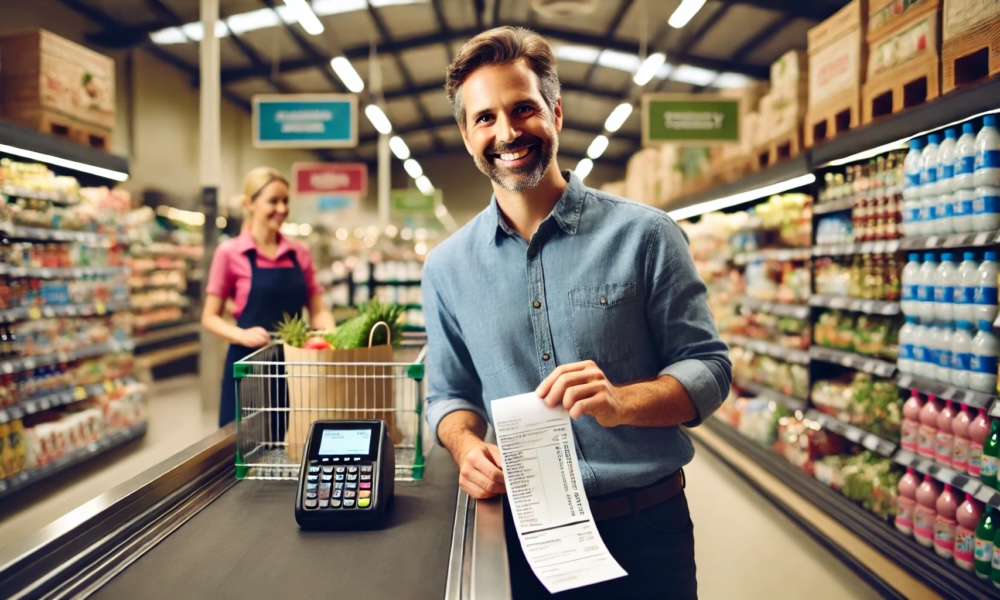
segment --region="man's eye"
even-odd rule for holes
[[[476,121],[476,123],[484,123],[492,119],[492,115],[481,115]]]
[[[521,106],[523,107],[518,107],[515,112],[519,114],[526,114],[534,111],[533,107],[527,106]]]

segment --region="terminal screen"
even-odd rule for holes
[[[364,455],[369,453],[372,433],[371,429],[325,429],[322,434],[318,455],[325,456]]]

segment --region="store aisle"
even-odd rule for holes
[[[695,527],[696,553],[700,598],[707,600],[735,598],[800,598],[807,595],[813,600],[879,598],[872,589],[772,505],[702,445],[696,443],[696,458],[685,470],[688,482],[686,491]]]
[[[152,384],[149,396],[149,424],[146,436],[75,468],[51,480],[41,482],[17,495],[0,501],[0,547],[6,546],[36,531],[89,500],[153,466],[208,435],[217,429],[217,416],[214,411],[209,414],[202,411],[197,376],[190,375],[162,380]]]

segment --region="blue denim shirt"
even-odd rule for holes
[[[695,271],[684,234],[673,220],[661,211],[585,187],[576,175],[567,172],[568,188],[529,243],[509,227],[500,214],[495,195],[489,207],[431,252],[424,267],[423,302],[428,340],[428,424],[435,433],[441,420],[453,410],[471,410],[490,421],[491,400],[532,391],[558,364],[593,359],[613,384],[625,384],[669,374],[687,388],[699,416],[687,426],[695,426],[715,411],[727,395],[731,379],[731,363],[708,310],[705,287]],[[592,496],[653,483],[686,465],[693,457],[693,445],[680,427],[603,427],[586,414],[572,423],[586,492]]]

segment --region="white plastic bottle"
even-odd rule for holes
[[[903,216],[903,235],[907,237],[917,236],[919,228],[921,203],[921,176],[922,162],[921,157],[923,142],[918,137],[909,141],[910,149],[904,160]]]
[[[914,373],[929,373],[931,368],[931,352],[928,343],[928,339],[931,333],[930,327],[918,322],[914,326],[911,338],[913,342],[914,364],[913,362]]]
[[[939,147],[941,139],[939,134],[933,133],[928,138],[928,142],[922,150],[921,159],[921,199],[920,220],[917,230],[919,235],[924,236],[933,235],[936,227],[938,200],[937,170]]]
[[[950,324],[938,324],[937,347],[937,362],[935,379],[940,382],[947,384],[951,381],[952,359],[953,329]]]
[[[971,369],[971,362],[972,342],[974,335],[974,330],[971,323],[966,320],[959,320],[951,337],[952,347],[952,369],[950,375],[950,383],[961,388],[968,388]]]
[[[974,313],[979,330],[991,331],[998,312],[998,267],[997,263],[998,253],[994,251],[987,251],[984,255],[984,259],[977,269],[977,282],[974,297],[975,302]]]
[[[901,373],[908,374],[913,374],[917,373],[917,367],[915,359],[914,340],[915,329],[919,327],[916,316],[905,316],[905,324],[901,327],[898,337],[899,349],[897,361],[897,368]]]
[[[955,300],[955,290],[958,278],[957,267],[954,261],[954,254],[950,252],[945,252],[935,274],[934,300],[934,319],[939,323],[950,325],[954,319],[953,310],[953,304]]]
[[[983,119],[983,126],[978,133],[975,139],[975,161],[974,184],[977,187],[985,186],[1000,187],[1000,133],[997,129],[997,115],[986,115]]]
[[[966,251],[963,255],[963,260],[958,266],[953,308],[953,316],[956,321],[964,320],[970,323],[976,322],[975,309],[975,291],[978,284],[978,271],[979,263],[974,252]]]
[[[908,317],[911,316],[915,317],[919,316],[917,307],[919,286],[920,255],[915,252],[908,254],[908,260],[902,272],[901,279],[901,286],[902,286],[900,307],[903,314]]]
[[[947,234],[955,232],[953,211],[954,201],[954,189],[955,149],[957,141],[957,133],[954,128],[950,128],[945,131],[945,135],[939,149],[937,173],[937,197],[936,218],[934,222],[934,234]]]
[[[942,331],[941,327],[936,324],[927,325],[927,333],[925,337],[927,350],[926,359],[926,364],[921,372],[931,379],[937,379],[937,370],[939,366],[942,347],[941,335]]]
[[[973,214],[973,207],[975,196],[974,172],[975,168],[975,132],[972,122],[963,123],[961,136],[957,141],[954,154],[955,166],[955,172],[952,184],[954,201],[953,206],[953,224],[955,231],[961,233],[974,231]]]
[[[934,318],[934,290],[936,282],[936,275],[938,264],[935,255],[929,252],[923,255],[923,261],[919,270],[918,283],[918,301],[916,307],[917,316],[920,318],[921,323],[927,325],[933,322]]]
[[[973,226],[972,231],[979,232],[992,232],[1000,227],[1000,187],[992,186],[977,186],[974,191],[973,210]]]
[[[969,389],[990,394],[995,394],[997,389],[998,359],[1000,355],[1000,340],[989,330],[980,330],[973,339],[971,346],[971,354],[969,384]]]

